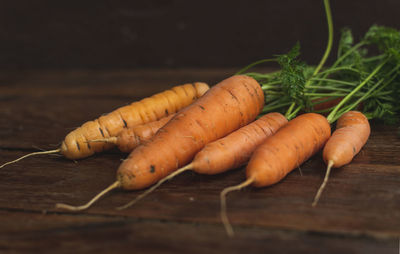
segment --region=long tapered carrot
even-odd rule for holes
[[[340,117],[337,122],[336,129],[326,144],[323,150],[323,158],[327,166],[326,174],[322,183],[314,199],[312,206],[316,206],[319,200],[328,180],[331,169],[341,167],[351,162],[354,157],[358,153],[368,140],[370,133],[370,126],[367,117],[359,111],[349,111]]]
[[[164,117],[159,120],[131,127],[132,128],[127,128],[121,131],[117,136],[111,137],[104,139],[92,140],[88,142],[103,142],[110,143],[116,145],[121,152],[127,153],[131,152],[139,145],[147,141],[153,137],[157,131],[167,123],[175,114],[171,114],[171,115]]]
[[[92,121],[88,121],[81,126],[69,133],[62,142],[61,146],[57,149],[49,151],[31,153],[13,161],[8,162],[0,166],[1,168],[9,164],[14,163],[24,158],[35,155],[43,154],[60,153],[68,159],[81,159],[113,147],[113,144],[102,143],[98,142],[94,143],[87,141],[116,136],[125,128],[158,120],[170,114],[174,113],[190,104],[205,93],[210,87],[206,84],[201,82],[197,82],[192,84],[185,84],[180,86],[176,86],[170,89],[126,106],[119,108],[112,112]]]
[[[321,149],[330,136],[331,132],[330,125],[326,118],[321,115],[313,113],[308,113],[299,116],[290,121],[280,129],[272,136],[266,139],[254,152],[246,168],[246,181],[236,186],[228,187],[221,192],[221,218],[227,231],[228,235],[233,236],[233,230],[228,220],[226,213],[226,196],[229,192],[243,188],[251,184],[256,187],[263,187],[275,184],[281,180],[290,172],[299,166],[319,150]]]
[[[221,173],[239,167],[246,163],[257,146],[267,138],[275,133],[280,128],[287,123],[287,119],[280,113],[270,113],[265,115],[264,115],[255,121],[241,128],[222,138],[208,144],[199,152],[195,156],[192,162],[164,178],[138,196],[132,201],[123,206],[122,206],[117,209],[124,209],[134,204],[155,190],[159,186],[166,181],[185,171],[190,170],[200,174],[207,174],[211,175]]]
[[[248,76],[238,75],[224,80],[210,89],[207,93],[192,104],[178,112],[150,141],[137,147],[120,166],[117,172],[117,181],[112,185],[127,190],[143,189],[155,183],[180,167],[190,162],[196,154],[207,144],[225,136],[237,129],[246,125],[255,119],[260,112],[264,104],[264,93],[256,80]],[[76,207],[67,206],[60,203],[57,207],[76,211]]]

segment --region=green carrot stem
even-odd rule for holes
[[[272,75],[260,73],[256,73],[252,72],[250,73],[245,73],[241,75],[244,75],[249,76],[254,78],[255,79],[259,81],[263,79],[269,79]]]
[[[336,116],[337,111],[358,91],[366,84],[367,84],[370,79],[376,75],[376,74],[386,63],[389,59],[387,57],[387,59],[374,69],[374,71],[370,73],[368,77],[361,82],[356,88],[345,97],[340,102],[327,117],[328,122],[332,123]]]
[[[269,106],[264,107],[262,111],[263,113],[278,109],[279,108],[287,106],[291,104],[291,102],[286,102],[288,103],[282,103],[277,105]]]
[[[330,7],[329,0],[324,0],[324,3],[327,21],[328,27],[328,42],[323,56],[320,62],[316,68],[315,69],[312,76],[314,76],[318,73],[325,63],[330,53],[332,47],[333,39],[333,25],[331,11]],[[307,87],[307,82],[306,85]]]
[[[390,82],[386,82],[383,86],[380,87],[376,90],[375,90],[373,95],[376,95],[377,94],[384,88],[388,85],[390,84]],[[400,65],[398,65],[390,71],[387,75],[389,76],[396,72],[400,69]],[[380,93],[381,94],[390,94],[391,92],[392,91],[389,91]],[[395,78],[398,75],[394,75]],[[393,79],[394,78],[390,79],[393,80]]]
[[[243,73],[249,69],[253,67],[262,63],[271,62],[276,62],[277,60],[276,58],[272,58],[270,59],[263,59],[252,63],[243,68],[236,73],[236,75],[242,74]]]
[[[285,114],[285,116],[288,120],[289,118],[289,117],[292,111],[296,104],[293,102],[292,102],[289,108]]]
[[[331,67],[334,68],[340,63],[349,55],[361,47],[365,45],[365,43],[363,42],[361,42],[355,45],[347,51],[346,52],[346,53],[341,56],[333,63]]]
[[[275,88],[281,88],[279,87],[273,86],[281,83],[281,81],[275,81],[273,82],[269,82],[261,85],[261,87],[263,91],[268,89]]]
[[[385,57],[387,56],[384,54],[380,54],[382,55],[374,56],[367,58],[363,59],[364,62],[371,62],[376,60],[380,60],[384,58]]]
[[[315,81],[320,81],[334,83],[346,85],[355,86],[357,85],[355,83],[346,81],[333,79],[323,78],[313,78],[310,80]],[[311,87],[310,85],[309,87]]]
[[[293,119],[296,115],[298,112],[299,110],[300,112],[301,107],[297,107],[299,108],[295,108],[297,109],[293,111],[287,118],[289,120]]]
[[[343,88],[337,87],[328,87],[324,86],[326,87],[320,86],[311,86],[311,84],[308,88],[314,89],[325,90],[339,91],[348,92],[352,90],[350,89]]]
[[[346,95],[348,93],[315,93],[309,92],[311,93],[305,93],[306,96],[318,96],[333,97],[342,97]]]
[[[359,71],[361,70],[357,70],[357,69],[346,66],[343,66],[341,67],[330,68],[324,71],[322,71],[317,75],[320,76],[318,75],[323,75],[333,73],[337,71],[341,71],[346,70],[358,73],[363,73]]]
[[[340,116],[346,112],[351,110],[353,109],[369,96],[373,90],[380,85],[383,81],[383,79],[378,82],[366,93],[356,101],[352,104],[338,111],[338,114],[333,118],[333,122],[337,120]]]
[[[330,5],[328,0],[324,0],[324,4],[326,16],[328,27],[328,40],[326,48],[324,54],[316,68],[314,70],[312,77],[316,76],[325,63],[330,53],[332,47],[333,41],[333,24]],[[287,117],[292,115],[292,111],[295,106],[295,102],[293,102],[289,108],[285,115]],[[305,87],[307,87],[311,81],[312,80],[308,79],[305,84]],[[299,109],[294,110],[297,112],[301,109]]]
[[[381,87],[380,84],[383,83],[384,79],[379,80],[375,85],[371,88],[361,97],[355,102],[347,107],[344,108],[339,111],[337,115],[332,121],[336,121],[340,116],[346,112],[351,110],[354,108],[369,97],[374,95],[392,82],[397,76],[398,75],[393,75],[390,79],[385,82]],[[387,75],[389,76],[396,72],[400,67],[400,66],[397,66],[391,70]],[[380,94],[379,98],[383,100],[383,98]],[[392,91],[387,91],[388,94],[392,93]],[[380,86],[378,90],[374,90],[379,86]],[[387,99],[391,99],[393,98],[389,98]],[[379,101],[376,102],[380,103]]]

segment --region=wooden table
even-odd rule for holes
[[[296,169],[280,183],[272,187],[260,189],[250,188],[228,195],[228,213],[237,236],[231,239],[226,234],[219,218],[219,193],[224,187],[240,183],[244,178],[243,168],[215,176],[203,176],[187,172],[164,184],[155,192],[131,208],[120,211],[113,209],[135,197],[139,192],[113,191],[87,211],[76,213],[55,210],[54,205],[57,201],[80,205],[114,181],[117,167],[125,156],[115,150],[75,162],[54,156],[37,156],[0,169],[0,253],[38,252],[43,253],[72,253],[77,252],[100,253],[122,252],[137,253],[339,253],[398,253],[400,230],[400,138],[396,135],[397,127],[389,127],[374,123],[370,140],[351,165],[333,171],[330,180],[317,208],[311,208],[312,199],[323,178],[325,165],[318,154],[301,166],[302,176]],[[39,149],[55,149],[68,132],[84,122],[130,102],[163,90],[173,85],[193,81],[204,81],[212,84],[230,75],[234,70],[140,70],[134,71],[52,71],[6,72],[0,74],[0,164]]]

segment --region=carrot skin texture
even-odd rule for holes
[[[117,179],[121,184],[122,188],[128,190],[141,189],[149,186],[155,183],[181,166],[190,162],[193,158],[206,144],[223,137],[235,130],[247,124],[256,118],[263,106],[264,102],[264,95],[258,82],[252,78],[247,76],[239,75],[226,79],[214,86],[204,95],[192,104],[182,110],[163,127],[156,134],[150,141],[137,147],[120,166],[117,172]]]
[[[139,145],[147,141],[153,137],[157,131],[167,123],[175,114],[171,114],[170,116],[164,117],[157,121],[150,122],[146,124],[140,125],[135,126],[131,128],[125,129],[118,134],[116,142],[118,149],[122,152],[127,153],[131,152]]]
[[[188,84],[177,86],[165,91],[126,106],[119,108],[112,112],[97,119],[85,123],[67,135],[61,145],[61,154],[70,159],[78,159],[87,157],[97,152],[100,152],[113,147],[113,144],[100,143],[93,143],[87,141],[116,136],[125,128],[157,120],[168,115],[176,112],[182,108],[190,104],[205,93],[209,88],[207,84],[199,82],[198,83]]]
[[[368,139],[370,134],[370,126],[368,120],[365,115],[360,112],[356,111],[350,111],[342,115],[338,120],[336,128],[331,137],[326,144],[323,151],[323,159],[327,165],[329,161],[333,161],[332,167],[337,168],[345,165],[351,162],[354,157],[361,149],[364,146]]]
[[[290,121],[284,126],[274,135],[267,139],[255,150],[247,166],[246,171],[247,179],[253,179],[252,185],[256,187],[263,187],[275,184],[281,180],[290,172],[296,168],[321,149],[331,135],[330,124],[324,116],[313,113],[308,113],[299,116]]]
[[[208,144],[198,153],[197,153],[192,162],[192,170],[200,174],[209,174],[209,175],[221,173],[234,168],[241,166],[247,162],[258,145],[259,145],[267,138],[275,133],[280,128],[288,122],[286,118],[282,114],[273,112],[265,115],[257,120],[235,131],[223,138],[217,140]]]

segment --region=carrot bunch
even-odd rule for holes
[[[146,143],[140,145],[130,153],[127,159],[123,161],[117,172],[116,181],[86,204],[78,207],[58,203],[57,207],[72,210],[82,210],[87,208],[103,195],[114,188],[122,188],[126,190],[134,190],[146,188],[154,184],[180,167],[189,163],[199,151],[211,142],[217,140],[250,123],[259,115],[264,104],[264,93],[256,80],[250,77],[242,75],[237,75],[224,80],[211,88],[208,92],[193,103],[180,111]]]
[[[249,65],[237,74],[242,74],[227,79],[216,85],[203,97],[191,105],[178,112],[166,125],[157,131],[151,139],[135,148],[118,170],[116,181],[87,204],[77,207],[61,204],[57,206],[73,210],[86,209],[96,200],[110,190],[117,188],[133,190],[154,186],[124,208],[132,204],[152,191],[163,182],[184,171],[191,170],[201,173],[212,174],[219,173],[246,163],[250,159],[248,166],[248,180],[237,186],[222,192],[221,199],[231,190],[241,188],[250,184],[260,187],[277,183],[296,167],[300,165],[323,147],[330,137],[331,133],[330,125],[339,118],[349,116],[348,112],[363,104],[364,113],[370,118],[387,118],[391,111],[380,111],[370,112],[372,100],[388,100],[388,93],[393,86],[398,68],[398,59],[391,46],[385,40],[387,34],[396,35],[394,31],[373,26],[360,44],[353,45],[350,31],[346,29],[340,41],[338,58],[331,67],[323,67],[332,47],[333,31],[329,2],[324,0],[329,33],[326,50],[318,66],[309,66],[297,60],[300,48],[297,44],[289,53]],[[285,118],[275,113],[280,122],[272,131],[270,122],[258,127],[257,121],[247,126],[258,114],[262,115],[274,111],[285,113]],[[281,65],[281,70],[273,73],[243,73],[258,63],[274,61]],[[382,55],[365,57],[362,47],[376,44],[382,49]],[[349,163],[365,143],[369,134],[366,130],[360,142],[351,145],[354,154],[344,163]],[[336,158],[326,156],[329,171],[331,167],[344,165]],[[254,110],[253,102],[267,101],[261,112]],[[352,121],[342,120],[349,124],[339,125],[338,129],[353,129]],[[328,108],[321,108],[320,104],[339,101]],[[264,133],[250,142],[261,129]],[[327,118],[317,113],[330,112]],[[246,154],[239,158],[240,151]],[[332,140],[338,135],[334,132]],[[320,197],[321,189],[315,200]],[[158,154],[166,154],[162,158]],[[153,152],[160,149],[160,153]],[[353,112],[352,116],[359,115]],[[268,127],[271,131],[265,132]]]
[[[136,190],[149,188],[131,202],[118,208],[125,209],[146,196],[163,183],[177,175],[189,170],[202,174],[218,174],[246,164],[246,180],[235,186],[228,187],[221,192],[221,218],[229,235],[234,235],[226,211],[226,197],[229,192],[249,186],[262,187],[273,185],[281,181],[292,171],[321,150],[327,167],[325,178],[312,203],[316,205],[328,180],[331,169],[349,164],[366,143],[370,134],[369,119],[379,119],[389,122],[397,121],[400,111],[399,99],[400,92],[398,75],[400,67],[400,31],[373,25],[359,43],[354,44],[350,29],[344,29],[339,44],[337,58],[331,66],[324,66],[333,45],[333,28],[329,0],[324,0],[328,29],[328,41],[325,52],[317,66],[308,65],[298,60],[301,47],[297,44],[287,53],[251,64],[234,75],[209,88],[203,82],[177,87],[117,110],[107,115],[86,123],[66,136],[60,148],[46,153],[58,152],[71,159],[83,158],[117,145],[121,151],[130,153],[117,170],[115,181],[86,204],[78,206],[57,203],[57,208],[79,211],[88,208],[101,197],[113,189]],[[266,62],[277,62],[281,70],[271,73],[261,73],[247,72],[251,67]],[[372,47],[378,48],[378,55],[368,55],[366,50]],[[332,134],[331,125],[336,122],[336,129]]]
[[[329,2],[325,2],[329,33],[327,48],[318,66],[309,66],[297,60],[300,48],[298,44],[287,54],[271,59],[261,60],[246,67],[239,72],[241,74],[257,64],[274,61],[280,64],[282,70],[265,74],[248,72],[244,74],[254,77],[260,83],[265,90],[266,102],[263,112],[268,112],[272,110],[282,112],[291,121],[274,135],[268,139],[255,150],[247,166],[246,171],[247,180],[240,184],[224,189],[221,193],[221,218],[229,235],[233,235],[233,231],[226,214],[226,196],[229,192],[243,188],[251,184],[256,187],[262,187],[274,184],[283,179],[290,171],[299,166],[319,150],[323,148],[323,156],[327,166],[326,176],[311,205],[316,206],[327,183],[331,167],[340,167],[349,163],[366,143],[370,133],[370,127],[368,119],[380,119],[386,122],[396,122],[399,118],[400,111],[399,100],[399,80],[398,76],[400,65],[400,32],[395,29],[377,26],[372,26],[361,41],[354,45],[351,31],[347,29],[343,31],[339,46],[338,58],[331,66],[323,68],[331,47],[333,38],[332,22],[330,13]],[[366,53],[368,47],[377,47],[379,51],[378,55],[370,55]],[[338,119],[336,129],[331,136],[330,124],[334,123]],[[329,113],[326,118],[314,113]],[[364,112],[351,111],[360,108]]]

